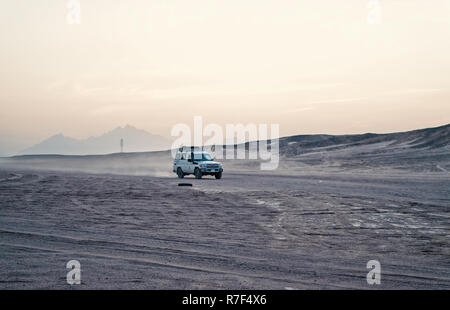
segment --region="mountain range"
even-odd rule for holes
[[[123,152],[142,152],[164,150],[169,149],[171,145],[171,141],[161,136],[151,134],[144,130],[138,129],[129,125],[122,127],[118,127],[100,136],[92,137],[85,139],[76,139],[59,134],[53,136],[31,147],[19,152],[20,155],[43,154],[78,155],[91,155],[117,153],[121,152],[120,140],[123,139]]]
[[[413,149],[422,148],[432,149],[450,146],[450,124],[447,125],[404,132],[381,134],[370,133],[351,135],[328,135],[324,134],[300,135],[280,138],[280,154],[288,156],[294,156],[319,150],[333,150],[364,145],[371,145],[384,142],[390,148],[396,146],[406,146]],[[124,152],[130,153],[135,152],[146,152],[168,150],[171,146],[171,141],[161,136],[151,134],[143,130],[128,125],[124,127],[119,127],[100,136],[87,138],[83,140],[71,138],[61,134],[55,135],[29,148],[17,153],[17,155],[42,155],[49,154],[72,155],[96,155],[117,153],[121,151],[119,140],[124,139]]]

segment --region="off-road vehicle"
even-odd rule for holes
[[[198,151],[178,151],[174,160],[173,166],[173,170],[178,176],[178,178],[184,178],[185,174],[186,175],[194,174],[197,179],[201,179],[203,175],[214,175],[216,179],[221,179],[223,170],[221,163],[214,161],[212,157],[208,152]]]

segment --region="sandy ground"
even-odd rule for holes
[[[0,168],[0,289],[7,289],[336,289],[450,289],[450,185],[447,161],[440,165],[445,171],[420,172],[388,169],[356,169],[352,161],[339,164],[346,169],[335,170],[332,158],[326,157],[327,169],[310,166],[305,156],[303,165],[285,159],[277,172],[263,172],[253,169],[239,169],[239,165],[226,170],[222,180],[184,178],[194,187],[178,187],[179,180],[168,171],[159,176],[70,172],[38,170],[36,165],[23,169],[3,164]],[[66,284],[66,263],[73,259],[81,261],[82,283],[79,287]],[[366,281],[367,262],[373,258],[381,262],[381,286],[369,286]],[[365,167],[376,161],[367,160]]]
[[[0,289],[326,289],[450,289],[450,126],[386,135],[336,136],[302,136],[285,138],[280,141],[281,159],[277,171],[262,172],[258,161],[238,160],[224,162],[225,172],[222,180],[185,178],[193,187],[178,187],[179,181],[171,170],[171,158],[169,152],[114,154],[102,156],[30,156],[0,159]],[[77,259],[81,264],[81,286],[71,286],[66,283],[66,262]],[[369,286],[366,280],[368,260],[378,260],[381,264],[381,285]]]

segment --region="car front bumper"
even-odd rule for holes
[[[212,168],[208,168],[203,167],[199,169],[203,174],[207,174],[212,173],[210,174],[216,173],[223,172],[223,168],[221,167],[217,169]]]

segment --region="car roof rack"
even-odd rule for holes
[[[199,152],[203,151],[203,146],[199,147],[200,146],[180,146],[182,147],[178,148],[178,152],[189,152],[187,151],[194,152]]]

